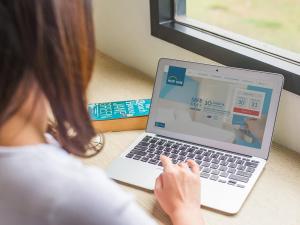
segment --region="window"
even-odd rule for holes
[[[300,21],[297,14],[300,10],[298,0],[281,0],[273,1],[269,0],[265,1],[253,0],[230,0],[226,1],[216,0],[149,0],[151,13],[151,34],[154,36],[174,44],[224,65],[236,67],[280,73],[285,76],[285,82],[284,89],[300,95],[300,42],[296,40],[300,35]]]
[[[300,22],[299,17],[300,7],[299,0],[279,0],[275,1],[269,0],[265,1],[257,0],[231,0],[227,1],[217,0],[176,0],[176,5],[179,6],[185,3],[185,8],[183,12],[176,6],[176,20],[183,23],[208,30],[214,33],[218,33],[227,38],[238,39],[250,45],[274,54],[278,54],[291,59],[295,59],[300,62],[300,48],[300,44],[299,40],[300,34]],[[244,36],[236,35],[240,34]]]

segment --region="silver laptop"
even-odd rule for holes
[[[153,190],[156,179],[162,171],[161,164],[159,158],[161,154],[170,157],[175,164],[192,158],[200,165],[202,186],[201,199],[204,206],[232,214],[237,213],[262,172],[268,158],[276,115],[284,79],[282,75],[227,67],[208,65],[168,59],[160,59],[153,93],[150,113],[146,131],[131,144],[120,157],[114,160],[107,170],[108,175],[113,179],[148,189]]]

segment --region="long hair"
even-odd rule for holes
[[[18,111],[29,94],[33,81],[37,83],[40,89],[46,97],[49,103],[57,125],[56,130],[56,136],[61,145],[68,151],[76,155],[85,156],[87,145],[95,134],[90,122],[87,110],[85,91],[91,76],[93,67],[95,50],[91,0],[1,0],[0,5],[0,127]],[[22,83],[22,94],[16,99],[15,94]],[[74,131],[72,137],[68,133],[70,128]]]

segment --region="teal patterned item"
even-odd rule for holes
[[[150,115],[149,114],[150,107],[151,101],[150,99],[142,99],[138,100],[118,101],[117,102],[95,103],[89,104],[88,106],[88,110],[91,120],[101,121],[106,120],[111,120],[127,118],[146,116]]]

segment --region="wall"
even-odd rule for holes
[[[215,63],[207,59],[178,47],[151,36],[150,29],[149,0],[128,0],[124,1],[116,0],[94,0],[94,12],[97,48],[102,52],[110,56],[123,63],[136,68],[141,71],[154,77],[155,75],[158,59],[164,57],[195,61],[205,63]],[[274,136],[274,141],[283,145],[300,153],[300,136],[298,133],[300,129],[300,97],[290,92],[284,91],[282,95]]]

